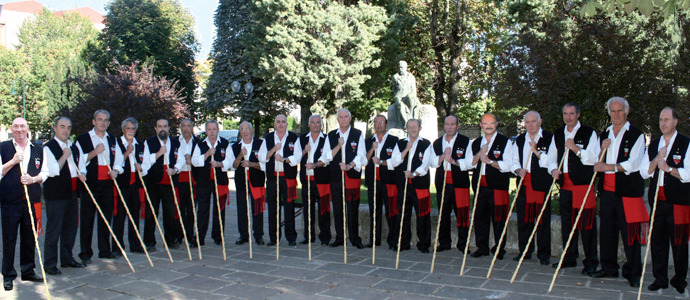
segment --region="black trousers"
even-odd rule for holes
[[[404,186],[401,186],[398,193],[398,203],[399,211],[403,212],[403,201],[405,207],[403,224],[402,228],[401,245],[401,249],[406,249],[409,247],[411,240],[411,216],[413,207],[417,215],[416,222],[416,229],[418,240],[416,245],[419,250],[429,249],[431,242],[431,232],[430,215],[428,214],[421,216],[418,198],[415,190],[412,184],[407,184],[407,198],[403,199],[405,194],[404,191]]]
[[[211,202],[216,203],[215,188],[212,182],[210,186],[207,185],[197,184],[197,197],[196,201],[197,209],[197,221],[199,240],[200,244],[203,245],[205,244],[204,240],[207,233],[208,233],[209,223],[211,212]],[[217,219],[217,211],[214,210],[215,219]]]
[[[177,187],[179,192],[178,195],[180,212],[181,216],[180,217],[184,225],[186,232],[187,239],[190,244],[196,243],[195,236],[194,218],[195,210],[194,200],[193,197],[189,182],[179,182]],[[184,236],[181,229],[179,231],[179,236],[176,238],[180,241],[184,241]]]
[[[266,201],[268,209],[269,236],[272,244],[279,240],[282,235],[282,232],[278,232],[279,235],[276,239],[276,234],[279,229],[280,225],[278,222],[282,222],[282,216],[280,216],[278,221],[275,214],[279,214],[279,207],[277,201],[277,176],[267,176],[266,185]],[[285,230],[285,236],[288,242],[296,242],[297,234],[295,227],[295,221],[294,202],[287,202],[287,186],[286,177],[280,175],[280,205],[284,206]]]
[[[22,276],[29,276],[35,273],[35,245],[31,221],[30,217],[34,217],[35,222],[35,211],[33,216],[30,216],[26,200],[21,200],[21,202],[10,204],[3,203],[0,208],[0,213],[2,225],[3,254],[2,261],[2,273],[4,280],[12,280],[17,277],[17,273],[14,267],[14,263],[17,238],[17,232],[19,229],[20,241],[20,268]]]
[[[477,252],[485,254],[495,253],[501,235],[505,224],[505,220],[501,221],[495,221],[494,189],[487,187],[480,187],[477,202],[477,206],[475,214],[475,227],[476,225],[475,236],[476,244],[478,248]],[[493,227],[493,232],[495,245],[489,250],[489,233],[490,227]],[[499,248],[500,250],[499,254],[505,254],[505,243],[506,239],[505,237]]]
[[[309,236],[308,229],[311,224],[311,240],[314,241],[316,236],[315,225],[318,222],[319,231],[318,238],[323,243],[329,243],[332,236],[330,226],[330,210],[325,207],[321,207],[321,198],[318,189],[317,183],[314,181],[310,181],[308,190],[305,184],[302,187],[302,195],[303,202],[308,203],[311,216],[311,222],[308,226],[308,217],[306,209],[307,205],[305,204],[303,210],[303,224],[304,231],[303,235],[305,239]],[[330,207],[330,202],[323,205]],[[325,214],[320,214],[321,210],[323,210]],[[310,191],[310,195],[307,195],[307,191]],[[317,209],[317,203],[319,203],[318,210]],[[304,199],[308,199],[305,202]]]
[[[441,201],[442,193],[440,192],[443,187],[437,187],[437,203],[440,212],[440,209],[443,204],[443,210],[439,220],[440,224],[438,242],[439,248],[450,248],[452,243],[451,234],[451,224],[450,219],[451,213],[455,213],[457,219],[458,215],[454,186],[450,184],[446,184],[445,189],[445,196],[443,202]],[[469,226],[461,227],[456,226],[458,230],[458,240],[456,244],[457,248],[463,251],[466,245]]]
[[[76,191],[71,199],[66,199],[45,200],[46,214],[46,222],[44,243],[45,269],[51,269],[57,267],[58,259],[58,248],[59,250],[61,264],[68,264],[75,261],[72,254],[72,250],[75,243],[78,227],[79,220],[78,209],[78,199]]]
[[[527,248],[527,242],[534,228],[540,210],[536,209],[534,222],[528,224],[525,222],[526,206],[526,197],[525,188],[524,185],[521,189],[516,201],[517,215],[517,223],[519,246],[520,255],[527,249],[526,257],[531,257],[534,250],[535,242],[535,238],[538,246],[537,256],[540,260],[549,259],[551,256],[551,230],[550,226],[551,222],[551,206],[550,202],[545,204],[544,214],[542,215],[541,224],[539,224],[536,232],[536,236]],[[544,197],[546,197],[548,193],[545,193]]]
[[[108,256],[112,253],[110,243],[111,235],[106,224],[111,224],[114,205],[113,200],[114,193],[112,180],[99,180],[88,185],[105,218],[105,222],[101,216],[100,216],[92,199],[85,189],[81,190],[80,233],[80,241],[81,251],[79,256],[82,260],[89,259],[93,256],[92,246],[91,248],[94,223],[94,217],[97,221],[98,242],[99,256]]]
[[[174,200],[173,191],[170,185],[156,184],[150,184],[147,186],[151,202],[154,208],[154,213],[147,204],[146,208],[145,221],[144,237],[143,237],[145,245],[148,247],[156,245],[156,237],[155,239],[156,226],[154,218],[158,217],[159,208],[162,204],[163,212],[163,226],[165,241],[170,245],[176,242],[176,238],[179,234],[180,226],[178,220],[175,220],[176,209],[173,202]]]
[[[125,223],[129,223],[128,230],[128,241],[130,246],[130,250],[141,250],[142,246],[137,237],[136,233],[139,227],[140,209],[140,201],[138,188],[134,185],[128,185],[126,186],[120,186],[121,191],[133,220],[134,220],[134,224],[130,221],[120,198],[114,199],[117,203],[117,215],[113,216],[112,228],[121,246],[125,249],[126,245],[124,242],[124,231]],[[119,253],[120,251],[113,238],[111,246],[113,252]]]
[[[686,287],[687,283],[686,279],[688,271],[688,243],[683,242],[679,245],[674,244],[675,233],[674,214],[673,205],[660,200],[657,204],[657,208],[651,240],[651,252],[654,278],[656,283],[664,287],[668,286],[669,281],[668,276],[668,267],[669,245],[673,254],[675,274],[670,282],[677,287]]]
[[[384,204],[387,200],[387,190],[386,185],[379,180],[376,180],[376,189],[374,189],[374,185],[368,186],[368,199],[370,199],[368,202],[370,217],[369,235],[371,244],[375,242],[377,246],[381,244],[382,236],[382,222],[383,208]],[[374,217],[376,217],[376,240],[373,242],[374,224]],[[374,206],[374,202],[376,203],[376,215],[374,216]],[[374,190],[376,190],[376,196],[375,202],[374,200]],[[385,205],[387,209],[389,209],[387,205]]]
[[[247,211],[247,196],[246,189],[237,186],[236,197],[238,227],[239,234],[241,239],[245,240],[249,240],[249,235]],[[262,239],[264,233],[263,230],[263,212],[256,214],[254,212],[260,210],[256,206],[258,205],[257,201],[253,199],[250,188],[249,196],[249,200],[251,208],[251,219],[254,240]]]
[[[564,264],[577,264],[578,252],[578,239],[581,235],[585,257],[582,262],[585,268],[590,269],[596,269],[599,263],[597,252],[597,223],[595,219],[591,229],[578,230],[573,236],[563,261]],[[573,227],[573,223],[576,216],[573,216],[572,203],[573,194],[570,190],[560,189],[560,203],[562,243],[564,247]]]
[[[331,197],[336,237],[334,243],[340,243],[344,242],[344,235],[343,196],[343,192],[342,177],[331,178]],[[358,198],[355,200],[345,202],[345,212],[347,220],[347,236],[349,241],[354,245],[362,242],[359,233],[359,225],[358,220],[360,199]]]
[[[637,238],[633,241],[632,245],[628,245],[627,238],[627,225],[622,200],[620,197],[616,197],[614,192],[601,191],[600,196],[600,220],[601,224],[600,231],[600,239],[601,271],[606,274],[614,275],[618,275],[617,250],[618,250],[619,232],[622,236],[626,260],[622,267],[621,274],[624,278],[636,281],[640,278],[642,269],[641,254],[641,246]]]

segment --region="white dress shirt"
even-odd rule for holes
[[[638,171],[643,159],[645,150],[645,145],[644,134],[641,134],[634,143],[632,149],[628,149],[629,153],[629,158],[625,161],[619,163],[624,170],[625,168],[625,174],[628,175],[633,172]],[[614,135],[613,130],[613,124],[606,129],[609,131],[608,138],[612,140],[606,153],[606,158],[605,162],[608,164],[617,164],[618,155],[625,132],[630,129],[630,123],[626,122],[623,127],[619,132],[618,135]],[[614,174],[616,171],[607,171],[606,174]]]
[[[241,139],[237,142],[241,144],[241,149],[246,149],[248,157],[244,159],[248,159],[251,154],[252,150],[253,138],[252,138],[249,143],[245,143],[243,139]],[[229,161],[231,162],[230,166],[230,170],[237,170],[232,165],[234,161],[237,157],[235,156],[233,151],[230,148],[229,154],[226,156],[229,156]],[[261,171],[265,171],[265,163],[261,162],[259,162]],[[255,155],[256,155],[258,159],[258,151]]]
[[[142,164],[142,169],[147,173],[150,169],[157,161],[156,153],[151,153],[147,143],[145,143],[144,148],[144,160]],[[163,165],[169,165],[170,161],[174,154],[171,151],[171,139],[169,138],[164,142],[158,138],[158,140],[161,146],[166,148],[166,151],[163,156],[164,156]],[[180,152],[178,148],[178,155],[176,160],[174,164],[174,169],[176,169],[176,174],[180,171],[186,163],[184,155],[180,155]]]
[[[35,163],[35,161],[32,161],[30,156],[32,147],[36,147],[31,141],[27,141],[26,147],[22,150],[18,143],[13,139],[12,141],[16,151],[18,152],[22,152],[23,156],[22,162],[20,162],[24,172],[27,172],[29,163]],[[45,163],[45,155],[43,163],[38,175],[42,178],[43,183],[49,176],[49,171]],[[6,162],[4,161],[1,163],[3,164]],[[45,149],[44,152],[45,154]]]
[[[361,172],[361,167],[367,163],[366,156],[366,151],[365,147],[364,134],[361,134],[357,143],[357,153],[353,161],[355,164],[354,168],[357,172]],[[330,143],[327,138],[324,148],[324,154],[328,155],[326,163],[330,163],[333,159],[334,155],[331,148]],[[352,130],[352,125],[346,130],[348,131],[343,132],[338,128],[336,132],[346,143]],[[351,145],[343,144],[342,148],[347,147],[351,147]],[[343,149],[341,149],[342,153],[344,153]],[[342,163],[340,162],[336,162],[337,164]]]
[[[690,170],[687,169],[690,165],[690,147],[686,151],[683,162],[683,168],[676,168],[681,177],[680,180],[682,183],[686,183],[690,182]],[[649,172],[650,159],[648,149],[644,155],[643,160],[640,165],[640,174],[644,180],[653,177],[655,174],[656,170],[650,173]],[[668,155],[672,155],[670,152],[671,148],[674,143],[678,133],[676,130],[669,141],[666,156],[662,158],[667,161]],[[658,146],[657,153],[663,147],[667,146],[665,139],[661,136]],[[662,170],[658,178],[659,186],[664,186],[664,173]]]
[[[43,147],[43,158],[44,156],[43,168],[47,168],[48,173],[48,177],[55,177],[60,175],[61,168],[60,167],[58,161],[59,158],[56,158],[48,147]],[[78,176],[78,174],[74,164],[70,163],[71,158],[68,158],[63,166],[64,167],[68,167],[71,177],[73,178]],[[61,149],[65,150],[64,149],[72,146],[72,142],[68,139],[66,144],[55,137],[54,137]]]
[[[600,149],[600,146],[596,132],[593,131],[589,139],[587,147],[583,147],[583,145],[577,145],[581,148],[580,153],[580,159],[582,164],[588,166],[593,166],[597,161]],[[548,169],[549,173],[557,169],[560,162],[558,159],[558,154],[556,144],[555,133],[548,151],[549,164]],[[581,126],[579,121],[572,131],[569,132],[566,125],[563,130],[565,135],[564,141],[570,139],[574,139],[576,134]],[[564,162],[562,168],[562,174],[569,173],[567,161],[569,160],[569,149],[564,147]]]
[[[422,164],[412,172],[417,172],[417,176],[425,176],[428,171],[432,154],[431,151],[431,144],[423,151]],[[397,144],[389,161],[388,166],[389,170],[392,170],[403,162],[402,151]],[[411,169],[412,158],[414,158],[410,156],[415,154],[418,142],[423,138],[419,137],[413,142],[412,146],[406,156],[408,157],[408,162],[405,170],[413,171],[409,169]],[[409,137],[402,139],[409,142],[410,142]]]
[[[456,133],[450,141],[447,140],[447,134],[442,137],[442,152],[437,155],[434,154],[430,162],[430,167],[437,168],[441,166],[438,162],[441,155],[449,148],[453,151],[453,147],[459,134]],[[461,171],[467,171],[472,168],[473,152],[471,146],[471,142],[469,139],[467,143],[468,144],[464,145],[465,150],[464,155],[465,155],[464,159],[459,159],[456,161]],[[444,160],[443,163],[443,169],[446,171],[451,171],[451,164]]]
[[[88,132],[93,146],[95,149],[100,144],[104,144],[105,150],[89,161],[87,161],[88,157],[88,153],[84,153],[81,145],[77,142],[77,147],[80,153],[79,166],[80,172],[86,175],[87,173],[86,166],[93,162],[95,158],[97,163],[100,166],[104,166],[109,165],[110,154],[111,148],[115,149],[114,161],[112,169],[117,171],[119,175],[123,173],[123,161],[124,163],[123,155],[120,149],[117,145],[110,145],[106,136],[110,134],[106,132],[102,138],[97,135],[94,128]]]
[[[178,156],[182,156],[183,158],[187,155],[188,155],[192,156],[194,148],[193,149],[193,144],[194,138],[190,137],[189,143],[185,140],[184,136],[180,135],[179,138],[180,146],[178,150]],[[190,171],[190,166],[188,166],[185,158],[185,163],[181,170],[179,171]]]
[[[530,158],[532,154],[530,142],[537,144],[542,137],[543,139],[543,131],[540,127],[539,130],[533,141],[530,133],[525,133],[525,142],[522,149],[517,149],[518,151],[514,151],[513,156],[513,165],[511,170],[514,174],[516,170],[520,169],[524,169],[531,174],[531,160]],[[539,166],[546,169],[549,165],[549,159],[547,153],[541,153],[539,160]],[[522,151],[522,161],[520,161],[518,150],[519,151]],[[514,146],[518,147],[517,142]]]
[[[513,158],[514,154],[517,150],[515,144],[508,140],[506,143],[503,155],[502,156],[503,160],[495,160],[499,166],[499,171],[503,173],[511,172],[511,169],[513,165]],[[493,144],[498,133],[494,133],[490,140],[486,140],[486,136],[482,136],[481,139],[480,148],[487,144],[488,144],[487,149],[491,151]],[[480,170],[482,171],[481,175],[486,175],[486,166]],[[471,167],[476,169],[476,164]],[[478,163],[482,161],[480,160]]]
[[[315,152],[317,149],[319,142],[321,138],[325,138],[325,135],[323,133],[319,133],[319,134],[316,139],[313,139],[313,136],[310,132],[307,136],[310,147],[310,148],[307,159],[307,163],[314,163],[314,160]],[[306,171],[306,175],[309,176],[313,176],[314,174],[314,170],[312,169],[306,169],[305,167]],[[325,151],[322,151],[321,155],[318,161],[324,162],[324,164],[326,159],[324,156]],[[328,142],[326,139],[324,142],[324,147],[321,149],[323,150]]]
[[[194,167],[204,167],[205,161],[205,153],[202,153],[198,144],[194,149],[192,156],[192,163]],[[230,155],[228,155],[228,152],[232,153],[232,150],[230,146],[228,146],[224,160],[220,163],[222,163],[221,171],[228,171],[232,165],[232,161],[230,159]],[[206,143],[210,150],[211,149],[217,147],[220,143],[220,137],[212,144],[207,136],[201,143]],[[210,160],[214,161],[214,156],[212,155]]]
[[[274,139],[274,145],[280,143],[280,148],[273,155],[279,154],[278,155],[282,156],[285,161],[289,160],[289,165],[293,167],[300,163],[302,156],[302,149],[298,139],[296,139],[293,145],[293,154],[288,157],[283,157],[283,150],[286,144],[287,137],[289,136],[289,131],[286,131],[282,138],[283,139],[279,138],[277,133],[273,131]],[[267,156],[267,154],[270,149],[267,149],[267,142],[265,138],[259,150],[259,161],[265,164],[270,160]],[[278,162],[276,159],[274,162],[274,172],[284,172],[283,162]]]

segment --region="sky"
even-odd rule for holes
[[[200,50],[197,54],[196,59],[206,59],[211,49],[215,35],[215,27],[213,21],[214,13],[220,0],[180,0],[181,4],[191,13],[195,20],[195,29],[197,40],[200,45]],[[88,6],[103,14],[106,13],[105,7],[109,0],[35,0],[41,3],[51,11],[55,11],[71,9],[78,7]],[[0,0],[0,3],[15,2],[19,0]]]

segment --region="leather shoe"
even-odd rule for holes
[[[40,276],[34,273],[35,274],[25,276],[21,276],[21,280],[24,281],[39,282],[43,282],[43,278]]]
[[[648,290],[652,291],[656,291],[660,289],[665,289],[669,286],[663,286],[655,282],[654,282],[648,286]]]
[[[305,238],[298,243],[303,244],[307,244],[309,243],[309,239]]]
[[[248,242],[248,239],[238,238],[235,242],[236,245],[240,245],[244,244]]]
[[[671,282],[671,286],[675,288],[673,289],[676,289],[678,293],[683,294],[685,293],[685,285],[681,285]]]
[[[321,244],[323,246],[329,246],[330,242],[328,241],[322,241]]]
[[[85,265],[76,261],[73,261],[73,262],[65,264],[61,264],[61,267],[64,268],[84,268],[85,266]]]
[[[168,247],[171,249],[178,249],[180,248],[180,244],[175,242],[168,244]]]
[[[418,249],[421,253],[428,253],[430,252],[428,248],[422,248]]]
[[[561,268],[573,268],[577,266],[577,263],[562,263]],[[558,263],[551,264],[553,268],[558,268]]]
[[[146,249],[148,252],[154,252],[156,251],[156,247],[154,246],[147,246]]]
[[[478,257],[486,256],[490,255],[488,253],[484,253],[479,251],[476,251],[470,254],[471,257],[479,258]]]
[[[112,253],[110,253],[108,254],[100,255],[100,253],[98,257],[100,258],[107,259],[115,259],[118,257]]]
[[[436,250],[437,252],[441,252],[446,250],[450,250],[451,248],[452,247],[448,245],[446,246],[438,246]]]
[[[604,271],[599,270],[599,271],[594,272],[590,275],[593,277],[598,278],[617,278],[618,276],[618,274],[609,274],[602,272]]]
[[[86,266],[87,265],[91,264],[92,262],[92,260],[88,258],[84,259],[82,259],[82,264]]]
[[[294,241],[289,241],[288,244],[290,246],[295,246],[298,244]]]
[[[5,280],[4,283],[4,289],[5,291],[9,291],[13,289],[13,281],[11,280]]]
[[[255,242],[257,245],[265,245],[265,243],[263,239],[261,238],[258,239],[256,239]]]
[[[343,245],[343,242],[341,241],[336,241],[332,243],[328,246],[333,247],[338,247]]]
[[[265,245],[270,247],[271,246],[276,246],[276,242],[270,242]]]
[[[550,264],[550,259],[546,258],[547,259],[542,259],[540,260],[540,264],[546,266]]]
[[[582,274],[592,277],[596,273],[596,269],[592,267],[586,267],[581,271],[581,275]]]
[[[143,248],[134,248],[136,249],[131,249],[130,252],[135,253],[143,253],[141,254],[145,253]]]
[[[505,253],[500,253],[497,255],[497,259],[499,260],[503,260],[504,258]]]
[[[636,280],[631,279],[633,278],[626,278],[628,281],[631,287],[635,288],[639,288],[640,286],[639,282],[639,278]]]
[[[515,261],[520,261],[520,259],[522,256],[523,255],[519,255],[515,256],[512,260]],[[531,255],[527,256],[525,256],[524,260],[528,260],[531,259]]]
[[[221,245],[222,241],[223,240],[214,240],[214,243],[217,245]]]
[[[371,241],[369,242],[368,243],[363,246],[367,248],[371,248],[373,247],[373,243]]]
[[[60,275],[63,273],[56,267],[53,268],[45,269],[45,273],[49,275]]]
[[[355,242],[357,243],[353,243],[353,246],[357,248],[358,249],[362,249],[366,247],[360,242]]]

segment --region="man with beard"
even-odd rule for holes
[[[470,189],[469,171],[472,167],[472,161],[473,155],[469,138],[457,133],[458,127],[458,118],[454,116],[447,116],[444,121],[444,135],[433,142],[432,151],[431,167],[436,168],[435,181],[437,192],[437,201],[439,209],[443,206],[443,214],[439,216],[438,251],[451,250],[451,229],[450,218],[451,210],[455,212],[457,221],[458,234],[457,249],[464,252],[469,226]],[[443,186],[445,187],[445,196],[442,200]],[[445,186],[443,181],[444,174],[446,179]]]
[[[251,200],[252,229],[255,242],[259,245],[263,245],[263,214],[265,206],[266,192],[264,185],[265,181],[265,165],[259,161],[258,154],[263,141],[262,139],[253,139],[254,129],[250,122],[245,121],[241,123],[239,128],[240,140],[232,144],[232,150],[229,155],[229,159],[233,162],[231,167],[235,172],[236,200],[237,207],[238,229],[240,237],[236,240],[235,244],[240,245],[249,241],[249,234],[247,212],[247,199],[248,193]],[[250,183],[247,190],[246,182]]]
[[[178,174],[185,164],[185,157],[179,154],[180,143],[178,139],[169,139],[169,123],[167,119],[161,118],[155,121],[156,136],[150,137],[145,141],[143,168],[147,172],[146,181],[149,195],[154,211],[152,212],[149,206],[146,206],[144,240],[148,251],[155,251],[156,240],[155,235],[155,220],[158,216],[158,211],[161,204],[163,208],[163,224],[165,239],[169,247],[174,249],[179,248],[178,238],[181,225],[175,220],[176,210],[175,196],[171,185],[178,186]]]
[[[183,119],[180,124],[180,130],[181,134],[177,139],[180,144],[178,155],[183,156],[186,161],[179,174],[179,185],[177,185],[179,192],[178,194],[181,218],[184,225],[189,242],[192,247],[197,247],[194,231],[194,226],[195,202],[192,189],[196,184],[193,177],[194,173],[192,165],[192,152],[200,140],[193,135],[193,122],[189,119]],[[184,236],[180,230],[177,240],[183,241]]]
[[[393,249],[397,243],[397,233],[393,229],[399,226],[397,199],[397,187],[395,179],[395,172],[387,167],[398,140],[398,138],[387,133],[387,119],[384,115],[379,115],[374,118],[374,124],[375,134],[371,137],[365,140],[367,152],[367,165],[365,169],[365,182],[368,188],[368,193],[370,216],[370,241],[364,246],[369,248],[375,245],[379,247],[381,243],[382,223],[382,210],[385,202],[386,212],[386,218],[389,230],[387,240],[389,248]],[[374,218],[376,218],[376,241],[373,240],[374,226]],[[374,215],[374,203],[376,203],[376,215]],[[377,196],[374,201],[374,194]]]
[[[330,172],[325,162],[327,159],[324,154],[324,147],[326,143],[326,138],[322,131],[322,118],[318,115],[312,115],[309,119],[309,127],[310,131],[300,137],[300,146],[304,149],[302,153],[300,178],[302,183],[302,196],[305,208],[303,209],[304,231],[304,239],[299,243],[307,244],[310,238],[313,243],[316,235],[314,221],[317,220],[316,215],[316,202],[318,202],[319,212],[318,216],[319,232],[319,239],[322,245],[328,245],[331,239],[330,222]],[[311,217],[311,223],[308,223],[309,215],[305,212],[308,206]],[[311,238],[308,231],[311,226]]]

